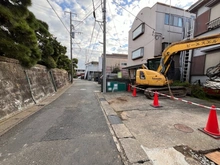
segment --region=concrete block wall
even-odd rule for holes
[[[44,66],[40,65],[36,65],[28,70],[24,68],[20,65],[18,60],[7,58],[0,56],[0,119],[7,117],[11,114],[19,111],[24,109],[29,106],[37,103],[41,100],[53,93],[58,89],[61,88],[69,83],[68,77],[68,73],[64,70],[58,69],[53,69],[49,70]]]

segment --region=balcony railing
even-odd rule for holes
[[[207,26],[208,30],[212,30],[217,28],[220,27],[220,17],[217,18],[207,23]]]

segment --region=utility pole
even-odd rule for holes
[[[72,14],[70,11],[70,51],[71,65],[71,83],[73,83],[73,67],[72,54]]]
[[[103,0],[103,59],[102,63],[103,79],[103,93],[106,93],[106,0]]]
[[[73,67],[72,52],[72,39],[75,38],[75,33],[82,33],[80,32],[76,32],[72,30],[75,30],[74,25],[72,23],[73,19],[72,21],[72,15],[75,15],[76,17],[76,14],[71,12],[72,11],[69,12],[65,11],[65,13],[69,13],[70,15],[70,52],[71,66],[70,65],[71,69],[71,83],[73,83]],[[80,22],[82,21],[77,21]],[[74,21],[76,21],[75,19]]]

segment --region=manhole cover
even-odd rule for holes
[[[187,133],[191,133],[195,131],[191,128],[183,124],[175,124],[174,126],[177,130]]]

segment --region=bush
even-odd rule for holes
[[[192,85],[191,88],[192,91],[191,92],[192,96],[197,98],[207,100],[208,99],[204,90],[203,91],[203,87],[198,85]]]

